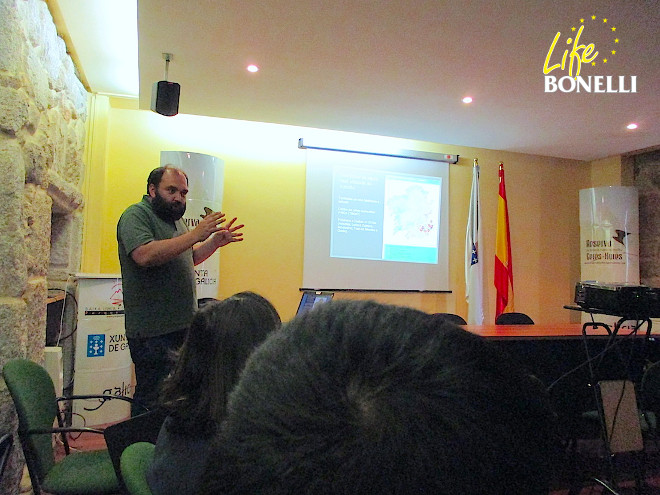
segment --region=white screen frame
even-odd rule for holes
[[[317,290],[411,291],[436,291],[449,292],[449,259],[448,255],[449,215],[449,164],[444,162],[358,153],[307,149],[303,280],[302,288]],[[330,258],[333,170],[337,167],[362,169],[418,176],[437,177],[441,179],[440,215],[437,264],[385,261],[369,259]]]

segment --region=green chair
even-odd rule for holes
[[[146,472],[153,459],[154,451],[154,444],[146,442],[139,442],[128,445],[121,455],[120,461],[121,473],[125,485],[129,495],[153,495],[147,483],[146,476]]]
[[[44,491],[54,495],[99,495],[120,493],[120,489],[113,465],[107,450],[91,451],[71,453],[66,436],[70,432],[86,432],[103,434],[102,430],[85,427],[79,428],[65,428],[58,402],[91,398],[132,400],[128,397],[107,395],[91,395],[57,398],[50,375],[42,366],[25,359],[16,359],[6,363],[3,369],[4,378],[16,408],[18,419],[18,436],[23,450],[32,484],[34,495],[39,495]],[[60,434],[66,455],[56,463],[53,445],[53,434]],[[59,427],[53,428],[56,419]]]
[[[143,442],[156,443],[160,429],[167,415],[165,411],[161,409],[155,409],[109,426],[104,431],[104,435],[108,451],[114,465],[115,471],[120,483],[120,487],[125,491],[120,468],[120,463],[121,455],[128,446],[134,443]]]

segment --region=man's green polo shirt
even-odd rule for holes
[[[155,214],[146,194],[141,201],[128,207],[121,216],[117,226],[117,237],[122,279],[126,334],[127,338],[138,338],[159,336],[188,327],[197,307],[195,279],[192,248],[184,252],[172,260],[160,266],[139,267],[129,254],[136,248],[149,242],[173,238],[188,231],[183,219],[173,222],[163,220]]]

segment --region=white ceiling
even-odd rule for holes
[[[472,1],[412,0],[262,0],[258,1],[200,0],[191,3],[173,0],[140,0],[137,8],[139,51],[139,104],[144,110],[150,107],[152,83],[163,79],[165,64],[161,53],[173,53],[168,79],[181,84],[180,113],[340,130],[584,160],[585,161],[660,146],[660,0],[476,0]],[[120,89],[112,80],[117,60],[136,65],[129,49],[110,42],[104,23],[113,29],[128,28],[121,40],[134,44],[135,0],[94,1],[84,0],[57,0],[63,19],[57,26],[67,32],[85,78],[93,92],[135,94],[135,90]],[[599,54],[596,66],[583,63],[580,76],[612,75],[617,85],[622,75],[629,90],[632,76],[636,76],[637,93],[544,93],[543,65],[556,32],[562,33],[549,64],[559,63],[572,27],[580,28],[580,19],[585,19],[581,44],[593,43]],[[120,19],[89,12],[105,4],[120,5],[126,3],[130,12]],[[262,68],[256,75],[244,70],[250,62]],[[630,121],[640,124],[636,132],[625,129]],[[475,99],[470,106],[460,102],[468,94]],[[551,75],[568,75],[557,68]]]

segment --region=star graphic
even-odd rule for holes
[[[574,31],[577,29],[574,27],[572,27],[571,30]]]
[[[596,16],[594,15],[592,15],[591,18],[593,20],[595,20]]]
[[[612,55],[616,54],[616,52],[617,51],[613,50],[611,51]]]
[[[603,59],[603,63],[607,63],[607,59]]]
[[[592,66],[595,66],[596,64],[596,62],[592,62]]]
[[[613,32],[616,31],[616,27],[612,27],[611,29]]]
[[[604,23],[607,23],[608,20],[605,18],[603,20]]]
[[[580,23],[583,23],[584,21],[584,20],[582,17],[580,20]]]
[[[619,39],[617,37],[614,41],[615,43],[619,43]]]

